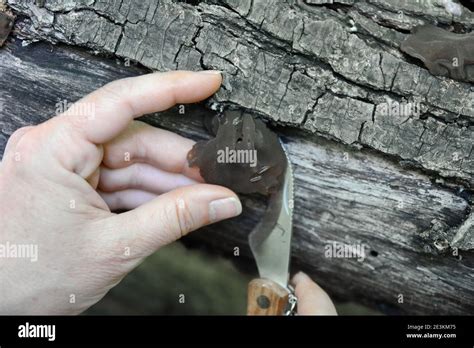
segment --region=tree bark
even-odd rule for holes
[[[2,80],[9,82],[0,95],[1,146],[18,126],[39,123],[53,114],[58,99],[73,101],[109,80],[153,70],[188,69],[220,69],[225,73],[224,87],[206,104],[215,107],[239,107],[270,120],[285,141],[294,166],[296,187],[293,268],[304,269],[334,296],[377,306],[388,313],[437,314],[467,314],[473,312],[474,219],[471,213],[473,176],[474,84],[431,75],[423,65],[400,51],[400,44],[415,25],[436,21],[441,25],[464,33],[474,28],[474,16],[466,9],[460,17],[453,17],[445,9],[422,2],[412,6],[405,1],[338,2],[320,5],[287,1],[228,1],[193,4],[165,1],[46,1],[41,7],[24,0],[7,0],[18,16],[14,35],[29,41],[43,40],[77,46],[141,64],[127,68],[110,59],[91,56],[76,48],[56,47],[50,52],[45,44],[22,47],[18,41],[10,41],[0,53]],[[204,243],[241,263],[249,263],[250,253],[245,237],[263,213],[265,202],[261,197],[243,196],[245,210],[242,217],[214,226],[194,235],[192,243]],[[146,121],[196,139],[207,137],[201,123],[202,115],[210,110],[201,105],[187,108],[184,116],[173,110],[158,117],[146,116]],[[367,246],[365,259],[328,257],[326,252],[335,243]],[[408,117],[387,113],[387,101],[399,105],[420,103],[422,115]],[[234,247],[240,247],[240,257],[234,257]]]

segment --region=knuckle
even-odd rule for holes
[[[9,147],[5,149],[4,160],[12,169],[17,170],[16,175],[20,175],[20,173],[27,174],[30,172],[30,165],[39,162],[40,155],[43,151],[44,137],[42,124],[38,126],[24,127],[19,129],[12,134],[7,145]]]
[[[132,78],[125,78],[123,79],[117,80],[110,82],[105,85],[99,90],[102,97],[106,98],[121,104],[130,110],[130,112],[135,113],[132,104],[128,101],[128,97],[134,95],[134,89],[136,88]]]
[[[83,131],[85,125],[89,118],[85,115],[81,115],[73,114],[64,113],[66,114],[62,114],[66,117],[66,123],[62,126],[67,126],[67,128],[71,133],[72,134],[81,134]]]
[[[182,197],[179,197],[174,200],[174,202],[171,206],[172,208],[169,214],[169,221],[173,224],[169,230],[176,231],[175,239],[183,237],[195,228],[195,221],[192,213],[189,206],[186,202]]]
[[[18,143],[19,140],[24,136],[25,136],[28,131],[32,128],[34,127],[30,126],[25,126],[27,127],[22,127],[14,131],[11,135],[7,143],[8,144],[13,144]]]
[[[20,137],[25,134],[26,134],[26,132],[35,127],[31,126],[25,126],[20,128],[19,128],[12,133],[11,137]]]
[[[122,99],[124,95],[129,95],[129,94],[132,90],[132,84],[129,79],[119,79],[121,80],[116,80],[108,83],[101,88],[101,92],[103,92],[105,96],[113,99],[120,100]]]
[[[23,153],[30,153],[36,151],[38,146],[39,138],[37,134],[32,132],[28,132],[21,135],[20,134],[18,139],[16,139],[17,143],[16,142],[15,150]]]

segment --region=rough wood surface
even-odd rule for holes
[[[276,127],[277,131],[285,141],[294,164],[296,196],[292,267],[296,270],[303,269],[316,279],[333,296],[341,300],[356,300],[390,313],[435,314],[468,314],[474,311],[473,276],[474,256],[472,251],[460,251],[460,257],[453,256],[449,244],[454,244],[457,232],[446,227],[462,224],[469,212],[469,193],[454,185],[446,185],[419,170],[406,168],[380,153],[370,149],[359,149],[288,127]],[[0,95],[0,153],[10,134],[19,127],[42,122],[56,113],[56,103],[66,100],[71,102],[111,80],[145,72],[143,68],[123,67],[123,62],[92,56],[80,50],[41,43],[24,47],[17,41],[7,43],[0,53],[0,74],[4,82]],[[241,264],[252,265],[247,235],[262,215],[265,203],[262,198],[245,196],[243,200],[245,208],[242,217],[201,230],[191,235],[188,243],[217,252]],[[173,130],[196,140],[208,137],[202,125],[202,115],[211,111],[201,106],[187,107],[184,116],[175,110],[155,116],[146,116],[145,120],[154,125]],[[366,244],[366,257],[361,263],[355,258],[327,258],[325,247],[335,242],[347,244]],[[235,257],[236,246],[241,252]],[[399,303],[400,295],[404,296],[403,303]],[[438,248],[445,250],[444,254],[438,252]],[[439,242],[447,239],[447,244]]]

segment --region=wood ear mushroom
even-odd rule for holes
[[[470,82],[474,82],[474,33],[462,34],[458,34],[450,32],[432,25],[425,25],[415,28],[413,32],[401,45],[401,50],[413,57],[421,60],[433,75],[449,77],[456,80]]]
[[[199,167],[201,176],[209,183],[225,186],[239,193],[259,193],[265,195],[271,194],[279,188],[286,168],[286,158],[278,139],[277,135],[268,129],[264,122],[254,118],[250,114],[238,111],[227,111],[221,117],[217,117],[206,124],[210,130],[216,132],[216,137],[208,141],[197,142],[187,156],[190,167]]]

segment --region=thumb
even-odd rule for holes
[[[293,277],[292,282],[295,288],[295,293],[298,299],[298,315],[338,315],[332,301],[325,291],[308,277],[305,273],[299,272]]]
[[[236,216],[241,213],[242,207],[237,195],[230,190],[220,186],[204,184],[198,184],[179,188],[161,195],[153,200],[131,211],[113,216],[109,222],[115,231],[120,231],[120,235],[129,240],[130,245],[134,245],[136,251],[145,256],[149,255],[158,249],[205,225]]]

